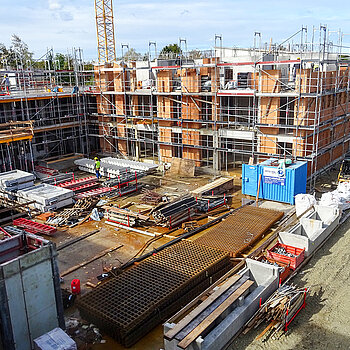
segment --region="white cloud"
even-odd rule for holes
[[[62,8],[62,5],[56,0],[49,0],[49,9],[52,10],[58,10]]]

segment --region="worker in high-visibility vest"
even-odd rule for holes
[[[100,160],[96,157],[94,158],[95,162],[95,170],[97,179],[99,179],[101,177],[100,170]]]
[[[5,74],[1,83],[3,85],[4,85],[6,90],[9,95],[10,93],[10,80],[8,74]]]

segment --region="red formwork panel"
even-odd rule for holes
[[[272,249],[267,250],[267,256],[268,258],[276,260],[277,262],[281,262],[286,264],[290,264],[290,269],[295,270],[297,266],[301,264],[304,259],[304,257],[305,249],[298,248],[282,244],[283,243],[278,243],[271,248]],[[288,252],[296,256],[292,257],[287,256],[274,252],[275,249],[280,247],[283,248]]]
[[[13,220],[13,225],[22,228],[26,231],[30,233],[37,234],[49,235],[50,236],[54,234],[57,230],[56,228],[51,226],[35,222],[35,221],[30,220],[22,218],[17,219]]]
[[[75,180],[67,181],[59,184],[56,186],[68,189],[71,189],[88,184],[95,183],[97,184],[97,179],[95,176],[92,176],[88,177]]]

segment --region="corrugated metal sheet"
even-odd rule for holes
[[[259,176],[261,173],[261,181],[259,194],[259,198],[264,199],[294,204],[295,195],[306,192],[307,172],[307,162],[297,161],[285,168],[285,175],[279,179],[269,178],[265,175],[269,170],[277,172],[279,167],[270,165],[278,160],[271,158],[257,165],[252,166],[250,165],[244,165],[242,169],[242,193],[247,195],[256,196],[258,186]]]

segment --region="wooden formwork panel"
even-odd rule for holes
[[[220,72],[219,68],[211,68],[210,71],[211,87],[211,91],[213,92],[217,92],[220,88]]]
[[[126,125],[124,124],[118,123],[117,128],[117,133],[119,137],[126,137],[127,132],[126,127]]]
[[[115,105],[116,109],[115,113],[119,115],[124,115],[126,110],[125,101],[125,99],[123,95],[115,95]]]
[[[113,91],[114,87],[113,78],[113,72],[108,71],[104,71],[104,68],[108,68],[107,69],[112,67],[112,65],[108,63],[106,63],[103,65],[94,66],[94,74],[95,84],[98,90],[101,91]]]
[[[134,70],[130,70],[129,73],[129,90],[131,91],[135,91],[137,88],[137,84],[136,67],[136,61],[135,63],[134,61],[130,63],[131,68],[135,69]]]
[[[134,95],[131,98],[131,108],[133,116],[138,116],[140,115],[139,110],[139,97]]]
[[[172,151],[173,147],[169,145],[159,145],[159,150],[162,162],[171,162],[173,157],[173,155]]]
[[[198,75],[196,69],[184,68],[180,70],[181,84],[182,88],[182,92],[199,92],[200,90],[200,86],[201,82],[200,79],[200,75]]]
[[[339,89],[346,88],[348,83],[349,75],[349,67],[340,67],[339,73],[338,86]]]
[[[266,124],[277,124],[279,123],[280,107],[280,98],[276,97],[262,97],[260,101],[260,122]]]
[[[259,88],[259,92],[266,93],[276,93],[280,92],[281,86],[280,81],[279,81],[281,77],[281,71],[279,70],[263,70],[257,78],[260,84],[257,86],[261,87]]]
[[[269,135],[278,135],[280,131],[281,130],[277,127],[261,127],[259,128],[262,133]]]
[[[331,161],[333,161],[339,158],[343,155],[344,151],[344,144],[341,144],[337,146],[331,150]]]
[[[99,125],[99,135],[103,136],[99,138],[101,151],[104,152],[110,153],[114,151],[116,149],[112,146],[114,146],[114,140],[111,136],[111,129],[109,125],[105,123]]]
[[[318,72],[314,72],[310,69],[299,69],[296,75],[295,85],[295,89],[297,92],[306,93],[312,93],[317,91],[317,87],[319,83],[318,76]]]
[[[114,68],[117,70],[111,73],[113,73],[114,87],[114,91],[119,92],[123,92],[129,89],[126,88],[130,85],[127,79],[127,72],[123,70],[123,69],[119,64],[115,63],[114,64],[113,68]]]
[[[183,144],[192,145],[200,145],[200,132],[196,130],[183,129],[182,132],[182,140]]]
[[[157,105],[157,113],[159,118],[163,118],[170,119],[171,117],[171,113],[172,101],[164,96],[158,96]]]
[[[182,118],[185,119],[196,120],[200,120],[200,116],[201,102],[198,102],[189,96],[183,96],[183,102],[186,103],[182,105]]]
[[[345,137],[347,133],[347,125],[342,120],[341,122],[334,126],[332,134],[332,140],[335,141],[339,140]]]
[[[106,96],[96,95],[97,108],[97,112],[100,114],[111,114],[112,112],[113,106],[111,102],[111,98],[110,96]]]
[[[127,141],[125,140],[118,140],[118,149],[122,154],[127,156],[128,155],[127,148]]]
[[[160,92],[171,92],[172,90],[172,70],[162,70],[157,72],[157,91]]]
[[[294,110],[294,125],[300,125],[298,126],[304,125],[302,126],[312,125],[315,123],[316,113],[316,102],[315,104],[316,99],[314,98],[300,98],[298,102],[299,103],[295,103]]]
[[[331,131],[327,125],[324,128],[323,126],[323,130],[321,129],[318,136],[318,148],[320,149],[327,146],[331,143]]]
[[[330,156],[330,152],[327,152],[321,155],[317,158],[317,170],[327,167],[330,164],[331,160]]]
[[[159,141],[161,142],[165,142],[170,143],[172,142],[171,135],[172,137],[172,133],[171,129],[161,128],[159,126]]]
[[[305,156],[305,143],[304,139],[297,138],[293,140],[293,156],[300,157],[301,157]]]
[[[200,73],[202,76],[206,76],[210,74],[210,70],[209,67],[201,67],[200,69]],[[203,64],[210,64],[210,58],[203,58]]]

